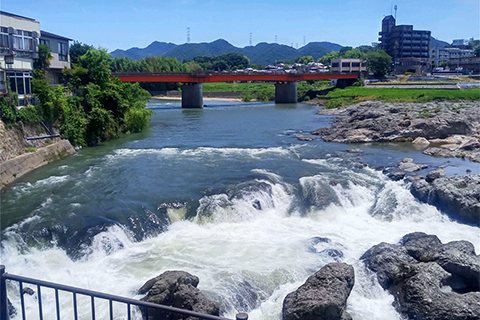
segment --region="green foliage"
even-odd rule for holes
[[[242,93],[239,97],[243,102],[249,102],[254,99],[254,95],[250,92],[246,92]]]
[[[314,62],[314,60],[312,56],[310,55],[308,56],[304,56],[300,57],[297,61],[299,63],[307,65],[308,63],[313,62]]]
[[[46,45],[40,44],[38,46],[38,59],[35,59],[34,64],[34,68],[37,69],[45,70],[49,69],[51,60],[53,59],[50,48]]]
[[[318,63],[319,62],[325,65],[330,66],[331,62],[330,63],[331,59],[335,59],[340,57],[340,55],[339,53],[335,51],[331,51],[331,52],[318,59]]]
[[[28,123],[32,124],[37,123],[39,123],[40,119],[36,108],[32,106],[28,106],[30,107],[24,107],[18,110],[17,113],[17,120],[22,122],[26,124]]]
[[[157,56],[155,57],[148,57],[143,59],[135,60],[128,58],[123,57],[115,58],[111,60],[111,70],[114,72],[182,72],[186,71],[186,66],[181,63],[175,58]]]
[[[364,59],[365,57],[365,53],[361,50],[359,48],[355,48],[347,51],[343,54],[343,58],[351,58]]]
[[[351,97],[341,97],[343,98],[330,99],[325,101],[325,107],[328,109],[330,109],[342,107],[348,105],[350,105],[354,103],[354,99]]]
[[[12,108],[8,103],[6,98],[2,97],[1,99],[0,97],[0,116],[1,120],[5,123],[11,123],[15,122],[17,118],[16,115],[16,108],[14,107]]]
[[[232,53],[227,53],[214,57],[200,56],[196,57],[191,61],[193,61],[200,65],[203,70],[210,71],[216,71],[231,70],[244,69],[250,67],[250,60],[245,56],[239,53],[231,52]]]
[[[134,132],[139,132],[148,126],[148,122],[153,111],[144,107],[144,103],[143,105],[142,102],[136,102],[133,107],[129,109],[125,115],[125,127],[127,131]]]
[[[99,107],[94,107],[87,116],[87,121],[86,138],[88,145],[93,145],[99,142],[114,138],[118,136],[118,127],[111,112]]]
[[[65,88],[61,86],[54,87],[48,83],[48,81],[44,78],[33,78],[33,90],[36,94],[40,103],[36,105],[36,109],[40,118],[49,128],[49,129],[53,129],[55,122],[59,119],[63,112],[63,110],[67,103],[65,96]]]
[[[37,150],[37,148],[35,147],[28,147],[26,148],[27,152],[36,152]]]
[[[111,64],[110,55],[105,49],[95,49],[91,48],[83,55],[79,57],[78,61],[80,66],[88,70],[87,77],[88,75],[88,81],[93,83],[103,88],[105,87],[108,82],[111,74],[110,65]]]
[[[345,53],[353,49],[353,47],[349,46],[344,46],[346,47],[342,47],[339,52],[340,57],[341,56],[344,56]]]
[[[69,52],[71,63],[76,64],[78,63],[78,58],[83,55],[87,53],[88,50],[93,48],[93,46],[87,45],[80,42],[75,41],[69,48]]]
[[[190,61],[190,62],[185,63],[185,68],[187,72],[194,73],[199,72],[203,70],[199,63],[198,63],[194,61]]]
[[[71,90],[77,89],[80,87],[89,83],[88,74],[88,69],[82,67],[77,65],[72,65],[71,69],[65,67],[62,71],[64,75],[67,85]]]
[[[374,75],[378,77],[382,77],[391,70],[392,59],[385,51],[381,50],[369,52],[365,55],[366,62],[366,66],[368,71],[374,73]]]
[[[480,100],[480,89],[476,88],[464,90],[429,89],[411,89],[389,88],[379,88],[357,87],[350,87],[343,89],[336,89],[328,93],[326,97],[334,98],[347,97],[369,97],[370,100],[379,100],[391,102],[426,102],[439,99],[450,100],[471,100],[476,101]]]

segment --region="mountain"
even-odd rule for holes
[[[332,51],[334,51],[339,52],[342,47],[342,46],[334,43],[328,42],[311,42],[309,43],[298,50],[300,56],[306,56],[310,55],[316,60],[319,58]]]
[[[275,60],[285,60],[299,57],[297,50],[289,46],[273,43],[267,43],[263,42],[253,46],[248,46],[244,48],[240,51],[241,53],[249,58],[251,63],[256,64],[268,65],[275,62]]]
[[[111,53],[112,58],[119,57],[128,57],[132,59],[139,59],[151,56],[162,56],[175,47],[177,46],[172,43],[154,41],[150,45],[145,48],[141,48],[135,47],[125,50],[118,49],[112,52]]]
[[[166,53],[164,54],[158,54],[168,57],[172,57],[176,58],[181,62],[189,61],[198,56],[207,56],[211,57],[220,55],[225,53],[234,52],[240,52],[240,49],[232,45],[227,41],[222,39],[218,39],[210,43],[205,43],[191,44],[189,43],[176,46]]]
[[[431,37],[430,43],[430,47],[435,47],[444,48],[449,45],[450,45],[449,43],[444,41],[438,40],[433,37]]]
[[[316,59],[331,51],[339,51],[342,46],[331,42],[313,42],[306,45],[298,50],[290,46],[274,43],[267,43],[263,42],[256,45],[239,48],[234,46],[224,39],[219,39],[209,43],[188,43],[180,45],[176,45],[172,43],[160,42],[156,41],[145,48],[139,48],[135,47],[127,50],[116,50],[111,53],[112,57],[128,57],[132,59],[139,59],[151,56],[158,56],[173,57],[182,62],[191,60],[198,56],[216,56],[230,52],[238,52],[248,57],[253,64],[261,64],[265,65],[273,63],[277,60],[283,60],[294,59],[306,55],[311,55]]]

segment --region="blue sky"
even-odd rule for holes
[[[85,43],[103,47],[111,51],[118,48],[144,47],[156,40],[180,44],[186,42],[186,29],[190,26],[191,42],[208,42],[222,38],[237,46],[243,47],[249,44],[249,35],[251,31],[253,44],[260,42],[274,42],[277,34],[278,43],[301,47],[305,38],[307,43],[313,41],[329,41],[345,45],[356,46],[377,41],[382,18],[390,14],[392,4],[398,6],[397,17],[397,24],[413,24],[415,29],[432,31],[432,36],[450,42],[455,38],[480,38],[479,0],[353,0],[289,0],[239,0],[235,1],[203,0],[180,0],[176,1],[144,0],[129,1],[117,0],[0,0],[1,10],[32,18],[40,21],[42,30],[62,35]]]

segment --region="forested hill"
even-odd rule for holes
[[[139,59],[151,56],[159,56],[172,57],[176,58],[180,61],[188,61],[198,56],[208,56],[212,57],[231,52],[236,52],[241,53],[249,58],[251,63],[256,64],[269,64],[273,63],[277,60],[295,59],[306,55],[310,55],[317,59],[331,51],[339,51],[342,46],[338,44],[329,42],[312,42],[298,49],[296,49],[290,46],[273,43],[267,43],[263,42],[253,46],[248,46],[243,48],[235,47],[224,39],[219,39],[209,43],[191,43],[179,45],[156,41],[145,48],[133,48],[126,50],[116,50],[111,53],[113,58],[118,57],[128,57],[132,59]]]

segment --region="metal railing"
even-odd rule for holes
[[[91,317],[92,320],[96,320],[95,299],[101,299],[107,301],[109,310],[108,319],[113,320],[118,318],[114,313],[113,302],[126,304],[126,316],[121,318],[131,320],[133,310],[132,306],[136,306],[141,311],[143,319],[160,319],[166,320],[173,319],[180,319],[185,320],[194,318],[202,320],[231,320],[221,317],[163,305],[143,301],[79,288],[45,281],[16,275],[5,273],[5,266],[0,265],[0,320],[8,320],[9,316],[7,290],[7,280],[18,282],[20,301],[20,311],[22,320],[27,320],[25,299],[24,298],[25,291],[23,285],[26,283],[36,286],[37,291],[38,309],[39,320],[44,320],[42,297],[42,288],[49,288],[54,289],[55,297],[55,316],[57,320],[61,320],[64,315],[61,312],[60,306],[59,291],[72,293],[72,311],[74,320],[78,320],[78,295],[90,297]],[[245,313],[238,313],[235,320],[247,320],[249,315]],[[150,314],[157,313],[154,318]],[[47,319],[52,319],[50,315]]]

